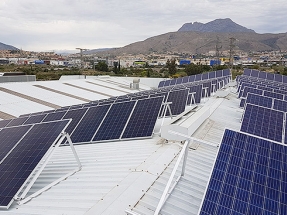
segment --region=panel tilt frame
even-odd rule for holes
[[[21,194],[21,196],[15,196],[14,199],[17,200],[19,205],[21,205],[29,201],[57,184],[64,180],[73,175],[77,172],[81,170],[82,166],[79,158],[72,142],[69,134],[65,132],[61,133],[61,138],[58,140],[56,145],[52,149],[47,156],[44,161],[41,165],[39,169],[35,167],[36,172],[34,176],[25,189]],[[53,182],[29,196],[25,197],[33,185],[36,180],[39,176],[55,152],[55,151],[60,145],[64,140],[65,138],[68,142],[77,163],[77,168],[70,172]]]

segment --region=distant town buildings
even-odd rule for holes
[[[176,63],[179,65],[184,65],[192,63],[195,64],[208,65],[212,66],[222,64],[220,65],[229,64],[229,51],[221,51],[220,57],[216,56],[216,51],[209,51],[208,53],[199,55],[193,55],[181,53],[176,53],[160,54],[156,53],[147,55],[139,54],[137,55],[125,54],[121,56],[113,57],[108,56],[104,57],[98,57],[97,54],[83,54],[84,63],[81,62],[81,57],[79,53],[65,56],[59,55],[53,52],[35,52],[19,50],[14,51],[4,50],[0,50],[0,64],[18,64],[20,65],[43,64],[55,66],[72,67],[81,67],[82,64],[86,68],[93,68],[98,62],[103,61],[110,67],[113,67],[115,62],[119,62],[122,68],[152,66],[157,67],[161,67],[166,65],[167,60],[176,59]],[[255,52],[245,52],[237,51],[233,60],[233,65],[245,65],[260,64],[264,63],[268,65],[278,64],[282,65],[286,65],[287,59],[287,51],[277,51]]]

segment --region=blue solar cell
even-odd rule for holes
[[[216,73],[217,72],[213,71],[208,73],[209,79],[217,78],[216,77]]]
[[[163,101],[163,97],[157,97],[148,99],[140,100],[139,100],[134,110],[121,138],[122,139],[132,138],[139,137],[148,137],[152,136],[156,121],[158,117],[161,106]]]
[[[259,75],[259,71],[257,70],[252,69],[251,72],[251,76],[257,78]]]
[[[283,75],[283,82],[284,84],[287,83],[287,76],[285,75]]]
[[[244,69],[243,75],[247,76],[251,76],[251,69]]]
[[[207,95],[207,97],[210,97],[211,96],[212,88],[212,83],[213,82],[210,81],[202,83],[203,88],[202,93],[202,97],[205,97]],[[207,94],[205,94],[206,92]]]
[[[65,131],[70,134],[72,133],[75,128],[81,120],[88,109],[89,108],[83,108],[81,109],[80,109],[68,111],[67,112],[63,118],[64,119],[72,119],[71,123],[69,125],[66,129]]]
[[[42,121],[46,116],[46,114],[42,114],[40,115],[31,116],[22,124],[31,124],[38,123],[42,122]]]
[[[1,130],[0,131],[0,165],[2,161],[15,146],[25,133],[29,132],[28,131],[31,127],[31,125],[27,125],[25,126],[20,126],[16,127],[4,128]]]
[[[136,102],[135,101],[131,101],[129,102],[119,103],[113,104],[103,121],[95,135],[93,139],[93,141],[111,140],[118,139],[119,139],[122,133],[130,115],[134,107]]]
[[[4,207],[9,208],[9,207],[13,201],[13,197],[19,192],[19,190],[29,178],[31,174],[37,166],[46,153],[53,145],[67,125],[67,123],[70,121],[66,120],[65,121],[49,122],[51,123],[34,124],[31,129],[21,140],[17,145],[9,154],[3,161],[0,165],[0,203],[0,207]]]
[[[58,111],[60,112],[49,113],[43,120],[43,122],[47,122],[52,121],[61,120],[63,118],[67,111],[60,111],[62,112]]]
[[[158,87],[159,88],[164,87],[165,81],[160,81]]]
[[[261,107],[249,104],[246,104],[245,109],[243,120],[242,119],[241,131],[252,134],[275,141],[282,142],[283,132],[283,119],[284,113],[279,111],[273,110],[263,107]]]
[[[109,109],[111,105],[105,105],[101,106],[91,107],[87,112],[79,124],[71,135],[71,139],[73,143],[77,143],[90,142],[93,137],[99,126]]]
[[[6,120],[1,120],[0,123],[0,128],[3,128],[12,120],[10,119]]]
[[[213,215],[231,214],[235,215],[256,214],[285,214],[277,211],[282,211],[286,212],[287,208],[283,196],[287,196],[287,187],[282,189],[286,183],[282,178],[283,174],[287,169],[287,165],[281,166],[277,172],[273,170],[274,163],[284,164],[287,159],[287,155],[281,152],[285,152],[287,147],[270,141],[264,140],[244,134],[226,129],[220,147],[205,196],[200,211],[200,215],[206,214]],[[264,174],[257,173],[258,168],[266,170]],[[242,152],[238,157],[234,152],[239,150],[240,147]],[[235,158],[238,162],[237,165],[232,165],[231,161]],[[229,173],[234,167],[236,168],[235,175]],[[249,149],[251,145],[256,149],[251,152]],[[228,148],[230,152],[228,154],[224,151]],[[246,160],[251,156],[254,160]],[[263,157],[262,150],[266,151]],[[272,150],[274,146],[278,151]],[[225,162],[225,166],[220,164]],[[259,164],[264,161],[263,165]]]
[[[6,126],[7,127],[16,126],[21,125],[30,117],[23,117],[19,118],[15,118],[10,121]]]
[[[191,76],[184,77],[183,82],[181,83],[194,82],[195,78],[195,75],[191,75]]]

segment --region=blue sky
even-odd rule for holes
[[[260,0],[243,0],[239,1],[227,0],[166,0],[164,1],[154,0],[62,0],[0,0],[0,42],[15,46],[24,50],[42,51],[65,50],[75,50],[76,46],[89,49],[115,47],[120,47],[155,36],[169,32],[177,31],[184,23],[197,22],[205,23],[220,18],[230,18],[235,22],[243,26],[254,30],[258,33],[287,33],[287,6],[286,1],[280,0]]]

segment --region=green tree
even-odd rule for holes
[[[101,61],[99,62],[98,63],[95,67],[96,70],[107,72],[109,71],[108,66],[106,63],[107,62]]]
[[[176,66],[176,60],[174,59],[169,60],[169,58],[166,63],[166,68],[168,69],[169,75],[173,75],[176,74],[177,71]]]

